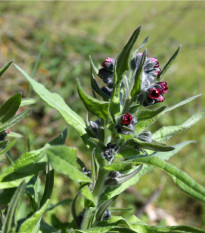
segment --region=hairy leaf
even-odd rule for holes
[[[18,66],[15,63],[15,66],[24,76],[29,82],[32,86],[35,92],[50,106],[58,111],[63,117],[67,123],[75,129],[76,129],[78,133],[82,136],[82,135],[86,134],[85,128],[86,128],[85,122],[83,120],[79,115],[72,110],[70,108],[65,102],[61,96],[56,93],[52,93],[41,84],[36,81],[30,77],[27,73]]]

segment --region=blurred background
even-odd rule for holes
[[[86,91],[90,92],[90,72],[88,55],[92,55],[95,64],[102,63],[107,56],[116,58],[136,27],[142,24],[142,31],[136,46],[140,44],[146,36],[150,35],[150,39],[147,45],[149,56],[157,57],[162,68],[180,44],[182,44],[181,52],[168,72],[165,78],[169,87],[169,92],[166,96],[165,104],[170,106],[187,98],[199,93],[203,94],[200,98],[162,117],[152,129],[153,131],[162,126],[180,124],[194,113],[203,109],[205,101],[205,31],[204,27],[205,21],[204,13],[205,9],[205,2],[170,1],[166,2],[159,1],[153,2],[110,2],[106,1],[86,2],[25,2],[0,2],[0,68],[12,59],[27,72],[31,74],[43,42],[47,38],[39,66],[34,78],[44,84],[51,90],[60,94],[70,106],[84,118],[85,114],[85,108],[79,100],[76,90],[76,79],[78,76]],[[116,207],[122,207],[131,208],[130,213],[138,213],[142,219],[152,224],[187,224],[205,229],[205,205],[199,201],[195,200],[179,190],[165,174],[158,170],[152,172],[143,177],[141,181],[121,196],[115,204]],[[12,152],[12,156],[18,157],[27,150],[27,135],[29,135],[32,149],[38,149],[64,129],[66,125],[58,113],[47,106],[31,91],[31,95],[38,101],[32,107],[28,129],[26,119],[11,130],[22,135]],[[188,145],[170,161],[184,170],[205,187],[205,148],[204,144],[205,138],[205,120],[203,119],[194,127],[174,137],[168,143],[172,145],[187,140],[194,140],[198,143]],[[3,76],[0,82],[0,101],[1,105],[10,96],[17,92],[22,92],[23,97],[27,96],[28,84],[19,72],[12,65]],[[64,199],[73,197],[78,187],[63,176],[56,174],[54,192],[51,199],[52,204]],[[67,145],[79,147],[79,154],[85,161],[89,161],[89,153],[73,130],[68,127],[68,134]],[[69,205],[63,205],[50,212],[46,217],[52,221],[59,221],[64,222],[71,218]],[[156,196],[149,206],[143,211],[146,202]]]

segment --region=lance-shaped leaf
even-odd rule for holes
[[[120,83],[122,79],[124,74],[129,68],[129,63],[130,53],[139,35],[141,28],[142,27],[138,27],[133,33],[128,42],[123,49],[119,56],[116,60],[116,71],[115,82],[113,83]]]
[[[90,201],[92,206],[94,207],[96,204],[96,202],[90,189],[86,184],[85,186],[83,186],[80,190],[81,194],[88,200]]]
[[[92,182],[90,178],[80,171],[79,171],[77,167],[76,156],[76,149],[67,147],[68,146],[53,146],[48,148],[46,154],[47,152],[48,159],[51,164],[55,170],[62,174],[64,174],[68,176],[71,179],[78,182]]]
[[[145,50],[140,58],[139,66],[137,68],[134,73],[134,81],[133,79],[134,83],[134,84],[131,91],[131,96],[134,101],[136,98],[138,93],[140,92],[142,75],[144,65],[146,58],[146,50]]]
[[[96,217],[96,221],[101,221],[105,212],[117,197],[117,196],[114,197],[108,200],[101,203],[97,210]]]
[[[32,86],[35,92],[50,106],[58,111],[63,117],[67,123],[75,129],[76,129],[78,133],[82,136],[82,135],[86,134],[85,128],[86,128],[85,122],[83,120],[78,114],[71,110],[69,106],[67,105],[62,97],[56,93],[52,93],[41,84],[36,81],[32,78],[23,70],[18,66],[16,64],[15,66],[24,76],[29,82]]]
[[[44,169],[46,164],[45,162],[37,162],[45,156],[45,147],[41,149],[35,151],[31,151],[24,154],[16,161],[4,172],[0,174],[0,187],[1,189],[5,188],[9,188],[18,186],[24,179],[27,181],[31,178],[31,175],[35,174]]]
[[[16,190],[10,202],[7,214],[2,227],[2,233],[11,233],[15,232],[16,220],[16,215],[17,209],[19,205],[25,189],[25,185],[26,185],[24,181],[23,181]]]
[[[1,67],[0,74],[0,78],[2,76],[5,71],[6,71],[13,61],[8,62],[2,69]]]
[[[49,200],[47,200],[45,204],[29,218],[27,219],[22,223],[18,232],[20,233],[24,233],[28,232],[33,233],[37,233],[40,226],[40,223],[44,212],[45,212],[49,202]]]
[[[55,138],[49,142],[49,145],[55,146],[56,145],[64,145],[66,140],[67,134],[67,129],[65,129],[59,134],[61,135],[59,135]]]
[[[109,105],[109,102],[104,101],[100,101],[95,98],[92,97],[88,95],[83,91],[81,86],[78,80],[78,91],[79,95],[85,106],[88,111],[101,118],[107,119],[109,115],[108,109]]]
[[[18,93],[14,95],[7,100],[0,108],[0,127],[2,127],[2,125],[6,122],[10,121],[14,116],[18,109],[19,109],[21,101],[21,93]]]
[[[205,188],[199,184],[194,180],[187,174],[184,172],[183,172],[173,165],[166,162],[154,156],[150,156],[152,157],[141,157],[133,160],[131,161],[135,164],[145,164],[157,167],[164,171],[171,176],[173,180],[179,187],[181,189],[185,192],[194,197],[200,200],[205,202]]]
[[[160,129],[153,134],[152,137],[154,139],[160,141],[165,141],[167,140],[177,133],[189,128],[195,124],[204,117],[205,113],[205,109],[204,111],[199,112],[195,114],[187,120],[182,124],[177,126],[165,126]]]
[[[48,164],[46,178],[45,186],[43,195],[41,199],[40,206],[41,207],[45,204],[48,199],[50,199],[53,189],[54,181],[54,172],[53,168],[51,171],[49,167],[49,162]]]
[[[11,149],[16,142],[16,140],[12,140],[14,141],[9,142],[7,146],[6,145],[6,149],[5,147],[4,149],[0,151],[0,156],[4,154]],[[0,147],[1,149],[1,145]]]
[[[145,110],[139,111],[140,112],[136,114],[138,115],[139,114],[140,119],[138,123],[135,125],[135,129],[136,133],[139,133],[146,129],[149,126],[155,122],[159,117],[168,112],[189,102],[200,96],[201,94],[194,96],[187,99],[178,103],[177,104],[170,107],[166,108],[166,106],[164,106],[158,109],[153,111],[154,110]],[[143,114],[145,114],[146,117],[143,121]]]
[[[28,115],[30,113],[31,109],[28,109],[26,110],[15,116],[14,116],[12,120],[1,125],[0,127],[0,131],[5,131],[9,129],[15,125]]]
[[[131,186],[136,184],[142,176],[149,172],[153,170],[153,166],[145,165],[144,165],[140,172],[136,174],[136,175],[126,182],[118,186],[110,186],[106,188],[101,197],[102,200],[107,200],[117,195],[118,195]],[[163,160],[167,160],[177,153],[185,146],[194,141],[188,141],[175,145],[174,147],[176,148],[172,151],[166,152],[157,152],[153,155],[156,157],[162,158]],[[119,163],[113,163],[105,168],[106,170],[117,171],[124,171],[130,169],[134,166],[134,163],[132,163],[132,160],[123,162]]]
[[[132,57],[135,58],[140,49],[141,49],[147,44],[149,40],[149,36],[147,36],[140,45],[133,53]]]
[[[177,56],[180,50],[181,46],[181,44],[167,63],[160,73],[160,75],[158,77],[159,81],[161,78],[169,68]]]
[[[142,109],[144,110],[137,111],[136,116],[138,121],[148,120],[149,119],[154,117],[163,111],[167,108],[167,106],[163,106],[161,107],[156,110]]]

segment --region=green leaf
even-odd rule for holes
[[[46,209],[48,205],[49,201],[48,199],[45,204],[29,218],[24,221],[20,227],[19,231],[17,232],[22,233],[28,232],[31,233],[37,233],[40,225],[40,222],[42,218],[42,216]]]
[[[160,76],[159,74],[158,79],[162,79],[161,78],[166,72],[173,62],[177,56],[180,50],[181,46],[181,44],[167,63],[160,73]]]
[[[1,67],[0,74],[0,78],[2,76],[5,71],[6,71],[13,61],[8,62],[2,69]]]
[[[21,101],[21,93],[17,93],[8,99],[0,108],[0,128],[2,128],[2,125],[7,122],[11,120],[14,116],[18,109],[19,109]]]
[[[136,116],[138,121],[142,121],[147,120],[154,117],[163,111],[167,108],[167,106],[163,106],[161,107],[156,110],[142,109],[144,110],[137,111]]]
[[[16,224],[16,215],[17,209],[19,205],[25,189],[25,181],[23,181],[16,190],[10,202],[7,214],[2,227],[2,233],[12,233],[15,228]]]
[[[157,167],[169,174],[172,178],[175,183],[185,192],[190,195],[200,200],[205,202],[205,188],[192,179],[189,175],[184,172],[183,172],[173,165],[166,162],[161,159],[160,159],[156,157],[153,156],[149,157],[141,157],[133,160],[131,161],[135,164],[145,164]]]
[[[9,140],[4,140],[6,141],[0,141],[0,149],[5,147],[7,145],[8,141]]]
[[[46,178],[45,186],[43,195],[41,199],[40,206],[41,207],[45,204],[48,199],[50,199],[53,189],[54,181],[54,171],[53,169],[51,170],[50,171],[49,164],[48,162],[48,167],[47,171]]]
[[[135,129],[136,133],[139,133],[143,131],[149,126],[153,123],[161,116],[165,113],[166,113],[189,102],[200,96],[201,94],[194,96],[187,99],[177,104],[170,107],[166,108],[166,106],[164,106],[158,109],[153,111],[152,109],[151,111],[149,110],[139,111],[138,115],[139,113],[140,121],[136,124]],[[146,117],[144,121],[143,119],[143,115],[144,113]],[[164,111],[163,109],[164,107]]]
[[[47,149],[47,153],[48,159],[51,164],[55,170],[61,173],[66,175],[71,179],[78,182],[91,182],[91,179],[85,175],[85,174],[78,170],[77,166],[76,157],[76,149],[67,147],[67,146],[53,146]]]
[[[110,187],[112,186],[106,188],[101,197],[102,200],[107,200],[117,195],[118,195],[131,186],[136,184],[142,176],[149,172],[153,170],[153,166],[144,165],[140,172],[138,173],[132,178],[126,182],[118,186],[119,187],[114,186]],[[174,147],[176,148],[172,151],[166,152],[157,152],[153,155],[156,157],[162,158],[163,160],[167,160],[177,153],[185,146],[194,141],[188,141],[175,145]],[[132,162],[132,160],[129,160],[124,162],[118,163],[114,163],[104,168],[107,170],[120,171],[131,169],[134,165]],[[119,170],[118,169],[119,166]]]
[[[7,189],[1,190],[0,197],[0,205],[7,206],[10,201],[16,189],[17,188],[9,188],[11,189]]]
[[[131,96],[134,101],[137,95],[140,91],[141,81],[143,69],[146,58],[146,50],[145,50],[142,55],[140,61],[139,65],[136,71],[135,70],[134,79],[134,83],[133,87],[131,91]]]
[[[31,105],[36,103],[36,100],[32,98],[25,98],[21,100],[20,108],[21,107]]]
[[[69,198],[67,198],[55,204],[53,204],[49,205],[47,209],[45,210],[48,211],[53,210],[55,208],[60,205],[70,205],[68,204],[72,203],[73,200]]]
[[[141,49],[148,43],[149,37],[150,36],[147,36],[140,45],[133,53],[132,57],[135,58],[140,49]]]
[[[16,161],[4,172],[0,175],[0,189],[15,187],[19,185],[24,179],[27,181],[32,177],[30,176],[39,172],[39,171],[44,169],[46,164],[47,163],[43,162],[36,163],[45,156],[45,148],[42,148],[42,149],[25,153]]]
[[[0,130],[2,131],[2,130],[4,131],[9,129],[13,126],[19,122],[30,113],[31,109],[28,109],[15,116],[13,118],[10,122],[7,122],[1,126]]]
[[[83,91],[81,86],[78,80],[78,91],[79,95],[85,106],[88,111],[101,118],[107,119],[109,115],[108,109],[109,105],[109,102],[104,101],[100,101],[95,98],[92,97],[88,95]]]
[[[83,120],[79,115],[70,109],[70,108],[65,102],[62,97],[55,93],[53,93],[46,89],[44,86],[33,79],[24,71],[18,66],[15,63],[15,66],[24,76],[30,83],[32,86],[35,92],[50,106],[58,111],[63,117],[68,124],[77,130],[77,131],[81,136],[85,134],[86,134],[85,128],[86,128],[85,122]]]
[[[165,141],[169,139],[171,137],[177,133],[189,128],[195,124],[204,117],[205,113],[205,109],[204,111],[199,112],[195,114],[187,120],[182,124],[177,126],[165,126],[155,132],[152,136],[152,138],[158,141]]]
[[[67,129],[64,129],[62,133],[61,131],[61,134],[49,142],[49,143],[51,146],[60,145],[64,145],[66,140],[67,134]]]
[[[122,79],[125,72],[126,71],[129,69],[129,61],[130,53],[139,35],[141,28],[142,27],[138,27],[133,33],[128,42],[125,46],[120,54],[116,60],[116,79],[114,83],[120,83]]]
[[[4,154],[11,149],[16,142],[16,140],[14,140],[10,142],[9,143],[6,147],[5,149],[4,147],[4,149],[0,151],[0,155],[3,155]]]
[[[81,193],[84,197],[90,201],[91,201],[93,208],[96,204],[96,202],[90,189],[86,184],[85,186],[83,186],[80,190]]]

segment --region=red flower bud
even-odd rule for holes
[[[154,67],[154,68],[158,68],[159,67],[159,63],[156,57],[152,57],[151,60],[151,61],[156,63]]]
[[[168,91],[167,82],[160,82],[157,84],[159,84],[161,88],[160,89],[160,93],[163,94],[167,93]]]
[[[159,67],[156,73],[156,76],[160,75],[161,71],[161,69]]]
[[[127,113],[123,115],[122,119],[122,123],[123,125],[127,125],[131,124],[132,120],[132,115],[128,113]]]
[[[153,88],[149,89],[149,96],[148,94],[149,98],[154,99],[158,99],[158,98],[160,95],[161,94],[159,89],[157,88]]]
[[[111,63],[112,65],[113,62],[111,58],[109,57],[106,58],[106,59],[102,64],[103,67],[106,68],[107,68],[106,63]]]
[[[160,102],[163,102],[165,99],[166,98],[162,95],[161,95],[156,99]]]

